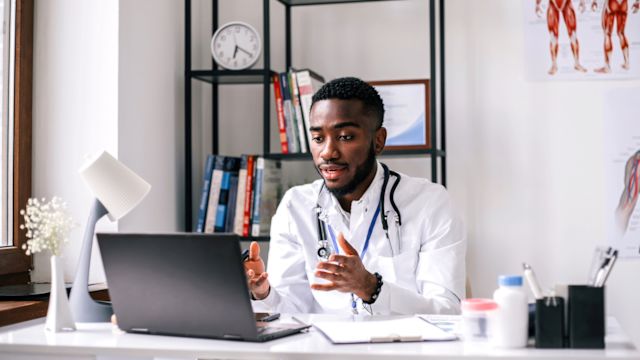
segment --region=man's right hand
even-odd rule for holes
[[[249,289],[256,300],[261,300],[267,297],[270,290],[270,285],[267,279],[268,275],[265,271],[265,267],[264,262],[260,256],[260,248],[257,242],[253,241],[250,245],[249,250],[249,257],[244,263]]]

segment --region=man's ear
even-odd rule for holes
[[[375,140],[374,138],[375,144],[375,149],[376,155],[379,155],[383,150],[385,146],[387,136],[387,132],[385,127],[379,127],[375,132]]]

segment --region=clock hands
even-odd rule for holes
[[[234,52],[233,55],[234,60],[235,58],[239,48],[236,44],[235,46]]]
[[[252,58],[253,54],[246,50],[236,45],[236,47],[235,51],[239,50],[243,52],[249,56],[250,58],[251,56]],[[234,56],[235,58],[235,55]]]

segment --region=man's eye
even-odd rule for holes
[[[323,140],[323,138],[319,136],[314,136],[313,138],[312,136],[312,141],[316,143],[321,143]]]
[[[339,138],[340,140],[345,141],[349,141],[353,139],[355,137],[352,135],[340,135]]]

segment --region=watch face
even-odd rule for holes
[[[211,42],[211,49],[213,57],[218,65],[230,70],[235,70],[246,69],[250,67],[258,60],[261,50],[261,43],[259,34],[253,27],[248,24],[241,22],[231,22],[224,25],[217,30],[214,35]]]

